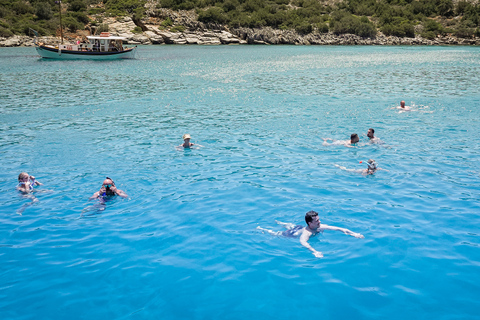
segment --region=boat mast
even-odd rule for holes
[[[60,26],[61,40],[61,44],[63,44],[63,30],[62,23],[61,6],[61,1],[55,1],[56,4],[57,2],[59,6],[60,20]]]

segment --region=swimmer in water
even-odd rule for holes
[[[257,229],[268,232],[270,234],[277,236],[297,237],[300,236],[300,243],[305,247],[312,252],[315,257],[320,258],[324,255],[320,252],[315,250],[308,242],[311,237],[323,232],[327,230],[339,231],[357,238],[365,238],[362,234],[353,232],[347,229],[333,226],[329,226],[325,224],[321,224],[317,212],[313,211],[308,211],[305,216],[306,227],[289,223],[276,222],[286,227],[288,229],[285,231],[279,231],[277,232],[259,227]]]
[[[98,191],[92,195],[89,199],[89,200],[99,198],[104,198],[109,196],[113,196],[117,195],[123,198],[127,198],[128,196],[125,192],[121,190],[116,188],[114,181],[111,178],[107,177],[106,178],[103,182],[102,186],[99,191]]]
[[[351,137],[350,140],[334,140],[330,138],[323,138],[324,142],[323,143],[324,146],[333,145],[343,145],[347,147],[352,147],[359,142],[359,138],[358,134],[354,133],[350,135],[352,136]],[[326,142],[329,140],[333,140],[332,141],[331,143]]]
[[[184,141],[185,142],[181,145],[179,146],[185,148],[189,148],[195,145],[195,144],[190,142],[191,138],[190,134],[184,134],[182,138]]]
[[[18,184],[16,188],[20,191],[24,193],[29,193],[33,191],[34,186],[38,186],[43,185],[43,184],[36,180],[34,176],[32,176],[25,172],[23,172],[19,174],[18,179]]]
[[[190,134],[184,134],[182,138],[183,138],[184,142],[184,143],[176,147],[178,149],[187,149],[199,147],[203,147],[202,145],[196,144],[190,142],[191,138]]]
[[[400,103],[400,107],[397,107],[400,109],[404,111],[409,111],[411,110],[410,107],[405,105],[405,101],[402,100]]]
[[[351,172],[356,172],[361,173],[364,175],[372,175],[377,171],[381,170],[388,171],[379,167],[378,166],[374,159],[369,159],[367,162],[367,169],[349,169],[343,166],[342,166],[335,164],[335,166],[343,170]]]
[[[369,128],[367,133],[367,137],[369,138],[371,143],[383,144],[383,142],[378,138],[374,136],[374,134],[375,130],[373,128]]]

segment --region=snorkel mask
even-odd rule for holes
[[[377,165],[373,159],[369,159],[367,163],[368,166],[368,170],[371,171],[375,171],[377,169]]]

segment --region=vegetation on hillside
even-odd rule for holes
[[[480,3],[462,0],[455,2],[451,0],[346,0],[335,2],[324,0],[154,0],[158,8],[167,8],[175,10],[195,10],[198,15],[198,20],[207,24],[225,25],[232,28],[239,27],[259,28],[268,26],[277,29],[291,29],[303,34],[314,32],[322,33],[331,32],[338,34],[352,33],[364,37],[374,37],[379,30],[386,35],[392,35],[402,37],[414,37],[417,32],[426,38],[432,39],[439,35],[451,34],[465,38],[480,36]],[[56,35],[59,25],[59,4],[52,0],[0,0],[0,36],[6,37],[16,34],[29,34],[29,27],[38,30],[41,35]],[[145,15],[145,0],[64,0],[61,5],[63,27],[72,32],[84,29],[86,25],[100,26],[103,16],[130,16],[137,24]],[[171,21],[166,20],[165,26],[171,25]]]

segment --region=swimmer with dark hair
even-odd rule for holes
[[[324,146],[333,145],[343,145],[347,147],[352,147],[359,142],[359,138],[358,134],[354,133],[350,135],[352,136],[351,137],[350,140],[336,140],[329,138],[323,138],[323,144]],[[333,141],[330,143],[326,142],[330,140]]]
[[[309,250],[310,250],[315,257],[320,258],[324,255],[320,252],[315,250],[308,242],[311,236],[315,236],[320,233],[322,233],[326,230],[339,231],[351,236],[358,238],[365,238],[362,234],[353,232],[349,229],[326,225],[327,224],[321,224],[317,212],[313,211],[308,211],[305,216],[306,227],[299,225],[295,225],[291,223],[283,223],[276,220],[277,224],[283,225],[288,230],[281,232],[283,231],[274,231],[262,228],[258,226],[257,229],[268,233],[275,236],[296,237],[300,236],[300,243]]]
[[[367,133],[367,137],[370,139],[370,143],[379,144],[385,144],[379,138],[374,136],[375,130],[373,128],[369,128]]]
[[[118,195],[119,196],[123,198],[127,198],[128,196],[125,192],[121,190],[116,188],[114,181],[111,178],[107,177],[106,178],[103,182],[101,187],[100,190],[95,193],[89,198],[90,200],[98,198],[102,198],[114,196]]]
[[[32,176],[25,172],[23,172],[19,174],[18,179],[18,184],[16,188],[20,191],[24,193],[29,193],[33,191],[34,186],[38,186],[43,185],[43,184],[36,180],[34,176]]]

